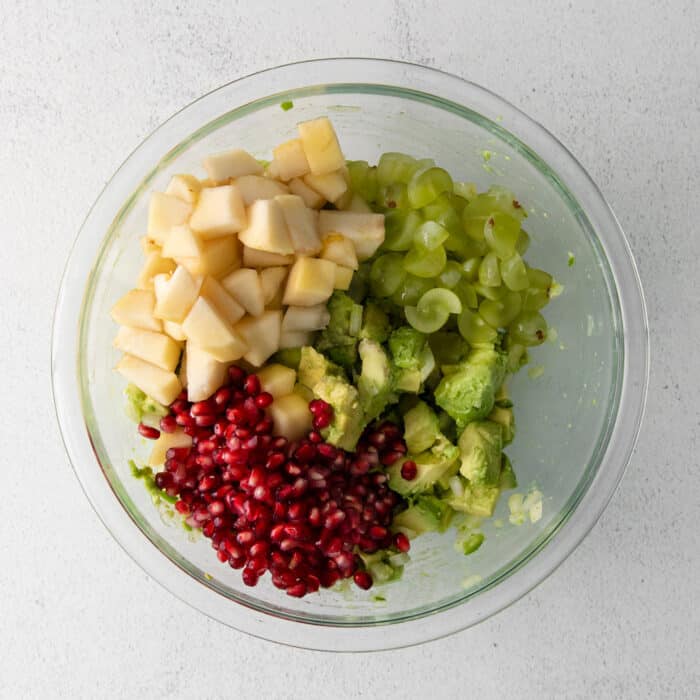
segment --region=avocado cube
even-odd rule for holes
[[[409,326],[402,326],[391,333],[388,343],[394,364],[398,367],[404,369],[419,369],[421,365],[420,360],[421,356],[426,344],[426,336]]]
[[[456,511],[462,512],[479,517],[492,517],[500,492],[499,486],[491,486],[466,483],[463,494],[459,497],[453,496],[447,499],[447,504]]]
[[[488,417],[489,420],[502,426],[502,437],[504,446],[510,444],[513,440],[515,436],[515,427],[514,414],[512,408],[506,408],[496,405]]]
[[[367,302],[364,307],[363,322],[359,335],[360,339],[369,339],[381,343],[385,342],[389,336],[389,332],[390,326],[387,314],[375,303],[371,302]]]
[[[375,341],[363,338],[359,345],[359,352],[362,362],[361,373],[357,381],[360,403],[368,421],[373,419],[380,415],[388,404],[395,401],[396,397],[393,393],[392,373],[388,357],[381,345]]]
[[[499,480],[501,468],[502,436],[502,427],[498,424],[491,421],[471,422],[463,431],[458,443],[461,454],[461,462],[460,473],[473,484],[497,485]]]
[[[421,401],[404,415],[404,439],[410,453],[417,454],[429,449],[437,439],[439,432],[438,419],[434,411],[425,403]]]
[[[507,455],[503,452],[501,471],[499,485],[501,491],[517,488],[518,484],[516,476],[510,460]]]

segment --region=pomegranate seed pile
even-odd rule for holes
[[[160,430],[173,433],[179,426],[194,439],[192,447],[172,448],[166,454],[165,470],[155,475],[156,486],[178,500],[174,507],[185,516],[187,524],[200,529],[210,540],[219,560],[242,572],[243,583],[253,587],[267,570],[274,585],[296,598],[351,577],[359,588],[368,589],[374,583],[357,552],[372,553],[384,548],[406,553],[411,545],[403,533],[392,535],[389,529],[394,510],[403,500],[387,486],[387,477],[378,467],[392,464],[407,452],[398,427],[388,422],[366,430],[352,454],[325,443],[319,431],[329,425],[334,417],[331,406],[317,399],[309,403],[314,428],[306,437],[294,443],[272,434],[273,425],[265,410],[273,403],[273,396],[262,391],[257,376],[234,366],[229,369],[229,382],[206,401],[190,403],[185,392],[170,406],[171,413],[161,419]],[[138,431],[146,438],[157,439],[159,431],[141,424]]]

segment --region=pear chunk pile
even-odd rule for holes
[[[211,155],[202,162],[208,178],[200,179],[191,174],[174,174],[165,191],[152,193],[143,245],[145,260],[135,288],[125,294],[112,308],[112,318],[120,327],[113,345],[124,353],[116,368],[132,384],[166,406],[186,387],[190,401],[206,400],[223,384],[229,364],[242,360],[260,369],[277,350],[311,344],[313,333],[325,327],[330,319],[325,305],[335,289],[348,289],[360,262],[371,257],[384,240],[384,215],[372,213],[367,204],[351,192],[345,159],[331,121],[324,117],[298,124],[298,137],[273,148],[273,160],[266,166],[241,148]]]

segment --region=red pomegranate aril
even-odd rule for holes
[[[321,572],[320,581],[321,585],[325,588],[330,588],[341,578],[337,571],[333,570],[325,570]]]
[[[301,477],[296,479],[292,487],[293,491],[291,492],[297,497],[303,495],[306,491],[309,485],[307,480]]]
[[[247,567],[243,569],[242,576],[243,583],[248,586],[254,587],[253,586],[257,585],[259,578],[259,574],[254,570]]]
[[[168,489],[172,487],[174,482],[172,474],[166,471],[156,473],[154,478],[155,484],[159,489],[164,490]]]
[[[345,519],[346,516],[344,512],[340,510],[336,510],[330,514],[325,518],[324,524],[324,528],[331,530],[341,524]]]
[[[312,460],[316,455],[317,451],[316,447],[310,443],[304,443],[297,448],[294,453],[295,459],[303,464],[305,464]]]
[[[385,466],[390,466],[401,458],[404,454],[395,451],[385,452],[381,459],[381,463]]]
[[[327,414],[317,414],[313,419],[312,424],[315,429],[320,430],[327,428],[332,422],[332,418]]]
[[[243,387],[245,392],[252,396],[259,394],[261,388],[259,379],[256,374],[251,374],[244,380]]]
[[[193,403],[190,408],[190,414],[195,417],[205,415],[211,415],[215,413],[215,405],[211,403],[207,400]]]
[[[285,457],[283,453],[279,452],[273,452],[269,454],[269,455],[265,464],[266,469],[271,470],[275,470],[280,468],[285,462]]]
[[[187,413],[178,413],[176,416],[176,421],[178,425],[185,427],[191,427],[195,425],[195,420],[192,416]]]
[[[279,542],[286,537],[285,530],[286,525],[284,523],[280,523],[273,526],[270,532],[270,537],[273,542]]]
[[[259,435],[267,436],[272,432],[273,428],[273,421],[269,418],[264,418],[256,424],[254,428],[254,432]]]
[[[284,470],[289,476],[296,477],[301,475],[302,469],[300,465],[294,462],[290,461],[284,465]]]
[[[208,506],[209,513],[213,516],[218,516],[222,515],[225,511],[225,505],[222,501],[218,500],[211,502]]]
[[[291,503],[288,509],[288,516],[291,521],[303,519],[306,513],[306,507],[304,503],[299,502]]]
[[[195,418],[195,423],[197,427],[209,427],[214,425],[217,420],[216,416],[212,415],[197,415]]]
[[[175,503],[175,509],[181,514],[186,514],[190,512],[189,506],[184,501],[180,500]]]
[[[317,431],[314,430],[309,433],[308,437],[309,441],[313,443],[314,444],[318,444],[323,442],[323,438],[321,434]]]
[[[211,537],[214,533],[215,527],[213,522],[209,521],[203,525],[202,530],[203,534],[207,537]]]
[[[304,582],[300,582],[291,586],[286,589],[286,593],[291,596],[300,598],[307,594],[307,587]]]
[[[217,407],[222,407],[228,405],[232,395],[232,390],[228,387],[224,386],[217,391],[214,396],[213,400]]]
[[[198,441],[197,446],[197,451],[201,454],[211,454],[216,449],[217,445],[216,441],[209,439]]]
[[[330,460],[334,460],[337,456],[337,452],[336,448],[331,445],[326,443],[318,445],[317,450],[318,454],[325,459]]]
[[[229,559],[229,566],[234,569],[241,569],[244,565],[246,560],[244,556],[242,557],[233,557]]]
[[[142,423],[139,423],[137,428],[140,435],[145,438],[152,440],[157,440],[160,436],[160,431],[154,427],[148,426]]]
[[[255,533],[251,530],[241,530],[236,534],[236,539],[242,546],[246,547],[252,544],[255,540]]]
[[[370,527],[368,533],[371,538],[377,540],[381,540],[387,537],[388,532],[386,528],[378,525],[373,525],[375,526]]]
[[[356,585],[362,589],[367,590],[371,588],[373,584],[373,580],[371,575],[366,571],[358,571],[354,574],[353,579]]]
[[[266,502],[271,499],[271,494],[269,489],[266,486],[262,485],[255,488],[253,492],[253,496],[256,500]]]
[[[308,521],[312,526],[317,527],[321,524],[323,517],[319,508],[315,506],[310,509],[308,517]]]
[[[394,545],[400,552],[405,553],[410,550],[410,542],[408,537],[402,532],[399,532],[394,535],[393,542]]]
[[[160,418],[160,431],[167,433],[171,433],[175,432],[177,428],[177,423],[174,415],[168,415]]]
[[[218,477],[211,475],[209,475],[202,478],[199,482],[198,486],[199,490],[204,492],[212,490],[220,485]]]
[[[401,467],[401,477],[405,480],[410,481],[416,478],[417,474],[417,464],[412,460],[406,460]]]
[[[255,402],[256,406],[260,409],[264,409],[269,407],[273,402],[273,397],[270,393],[266,392],[262,392],[255,397]]]

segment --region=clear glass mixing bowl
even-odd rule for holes
[[[629,459],[641,423],[647,382],[648,342],[645,309],[638,275],[625,237],[599,190],[570,153],[547,131],[495,94],[451,75],[405,63],[360,59],[333,59],[282,66],[227,84],[184,108],[150,135],[119,168],[92,208],[78,236],[67,265],[57,305],[53,341],[53,375],[56,409],[68,453],[82,486],[103,522],[129,555],[167,589],[205,613],[242,631],[284,643],[326,650],[368,650],[410,645],[468,627],[515,601],[557,567],[593,526],[612,494]],[[402,581],[365,592],[355,589],[322,591],[299,600],[287,597],[266,579],[253,589],[243,586],[239,573],[217,562],[207,540],[191,541],[182,529],[163,520],[140,482],[130,476],[127,460],[144,456],[148,449],[124,414],[123,379],[112,370],[118,356],[111,343],[115,331],[108,309],[133,284],[141,255],[138,238],[143,234],[150,191],[164,188],[174,172],[200,172],[203,156],[236,145],[268,158],[273,145],[294,135],[297,122],[322,115],[332,117],[347,157],[375,161],[383,151],[399,151],[434,159],[458,180],[475,181],[482,188],[494,183],[507,185],[528,208],[527,228],[533,239],[528,261],[553,273],[565,288],[564,294],[547,308],[546,315],[559,337],[532,352],[533,363],[545,369],[536,381],[523,371],[511,382],[519,434],[509,450],[523,490],[536,483],[544,494],[544,515],[536,524],[509,525],[505,497],[495,513],[505,526],[486,525],[487,543],[469,558],[454,550],[454,533],[424,536],[415,541]],[[294,108],[284,112],[279,104],[292,100]]]

